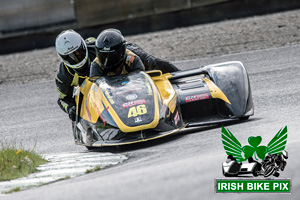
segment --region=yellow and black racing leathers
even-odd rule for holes
[[[74,87],[79,85],[89,76],[90,72],[94,79],[98,76],[106,75],[105,71],[104,71],[99,67],[93,67],[92,71],[90,68],[91,62],[96,59],[95,46],[95,38],[89,38],[85,40],[88,50],[88,55],[89,59],[87,63],[83,66],[81,71],[75,70],[69,67],[62,62],[59,67],[55,80],[57,88],[57,90],[59,93],[58,103],[61,109],[67,113],[69,113],[70,108],[75,105],[75,101],[73,97],[73,91]],[[124,66],[121,71],[116,73],[123,74],[131,71],[138,70],[148,70],[159,69],[164,73],[178,71],[178,69],[172,64],[167,61],[157,58],[147,53],[141,48],[137,45],[132,43],[127,43],[126,46],[127,50],[126,51],[127,55]],[[98,65],[97,61],[93,62],[95,66]],[[111,75],[116,74],[114,73],[106,74]]]
[[[130,50],[126,49],[125,54],[125,56],[123,64],[114,71],[107,71],[106,69],[102,68],[101,64],[99,62],[98,58],[95,58],[95,59],[91,65],[90,74],[90,80],[94,81],[96,79],[102,76],[110,76],[117,75],[126,74],[130,72],[137,71],[144,71],[145,69],[143,64],[139,56],[138,56],[132,52]]]
[[[88,60],[80,70],[76,70],[67,66],[64,62],[61,62],[55,78],[56,85],[57,87],[57,91],[59,92],[58,105],[59,105],[61,109],[67,113],[69,113],[69,109],[73,106],[75,106],[75,101],[73,97],[73,92],[74,86],[76,86],[81,85],[81,84],[89,75],[90,67],[90,63],[94,60],[96,56],[95,51],[95,38],[89,38],[85,40],[85,41],[87,45],[88,53]]]

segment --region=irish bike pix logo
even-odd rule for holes
[[[285,149],[287,141],[287,125],[284,128],[280,129],[277,133],[269,142],[267,146],[261,145],[262,140],[262,136],[251,136],[247,139],[249,144],[245,145],[241,145],[237,138],[229,130],[222,126],[222,141],[224,149],[227,155],[226,161],[222,163],[222,172],[226,179],[215,179],[215,189],[216,193],[231,193],[256,192],[263,193],[261,192],[291,193],[291,179],[282,179],[278,178],[285,169],[287,164],[288,153]]]

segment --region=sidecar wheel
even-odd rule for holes
[[[280,175],[280,173],[276,172],[273,174],[275,177],[279,177]]]

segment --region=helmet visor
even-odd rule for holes
[[[76,68],[76,65],[81,62],[85,59],[86,59],[87,51],[85,47],[85,45],[81,44],[79,48],[71,53],[66,55],[61,55],[60,53],[60,55],[63,60],[68,66]]]
[[[124,47],[122,43],[121,45],[118,45],[115,49],[117,50],[104,50],[102,49],[98,50],[97,54],[98,54],[97,56],[100,63],[104,68],[112,68],[121,63],[123,59],[124,55]]]

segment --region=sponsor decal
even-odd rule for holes
[[[174,121],[176,127],[180,119],[178,109],[174,117]]]
[[[127,62],[130,64],[131,62],[132,64],[135,58],[134,56],[128,55],[127,54],[126,61]]]
[[[111,47],[104,47],[103,49],[99,49],[99,52],[107,52],[105,53],[110,52],[115,52],[115,50],[111,49],[109,48]]]
[[[135,119],[134,117],[135,123],[139,123],[142,122],[142,121],[141,117],[136,117]]]
[[[134,100],[138,97],[137,96],[136,94],[130,94],[126,96],[126,99],[130,101]]]
[[[69,47],[68,48],[66,54],[68,54],[72,52],[73,51],[79,47],[77,46],[73,47],[75,46],[71,46]],[[70,56],[71,56],[71,55],[70,54]]]
[[[206,99],[210,98],[209,97],[208,93],[205,93],[203,94],[194,95],[190,96],[186,96],[185,99],[186,102],[190,102]]]
[[[249,145],[242,145],[228,129],[222,127],[222,141],[224,149],[227,155],[227,159],[222,165],[222,172],[225,177],[244,177],[241,179],[215,179],[215,193],[251,193],[255,192],[262,193],[291,193],[291,179],[271,179],[267,177],[279,177],[281,172],[284,171],[287,164],[288,154],[285,148],[287,141],[287,125],[284,128],[280,129],[278,133],[271,139],[267,146],[261,145],[262,140],[262,136],[249,136],[248,141]],[[253,179],[253,177],[258,177],[258,176],[266,178]]]
[[[130,81],[125,81],[120,84],[123,86],[124,86],[128,84],[129,82]]]
[[[146,104],[146,100],[144,99],[140,99],[142,100],[136,100],[125,103],[122,104],[123,108],[127,108],[133,106],[139,105],[142,104]]]

